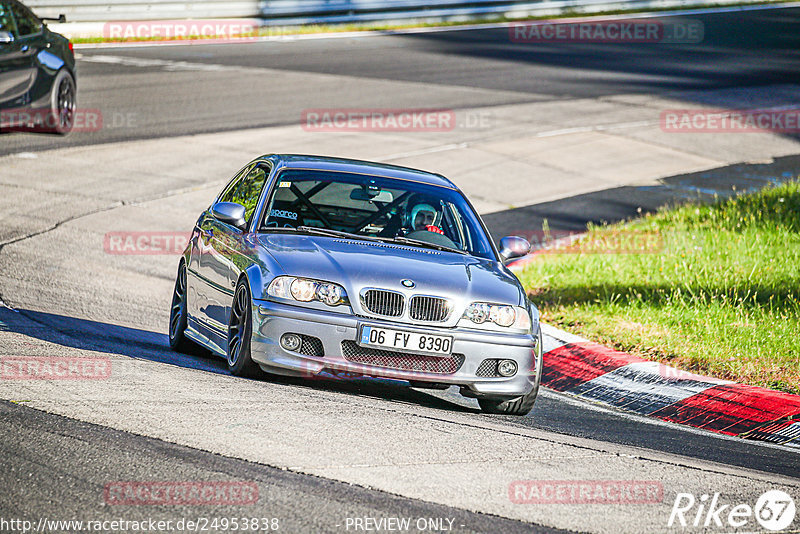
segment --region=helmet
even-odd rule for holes
[[[421,213],[427,212],[433,215],[430,220],[425,224],[430,225],[439,226],[441,219],[441,212],[434,207],[435,203],[431,202],[427,199],[419,197],[412,197],[409,201],[407,205],[405,225],[407,228],[416,229],[416,218]]]

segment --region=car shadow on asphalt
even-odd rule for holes
[[[585,232],[588,224],[603,224],[632,219],[645,213],[654,212],[660,207],[673,201],[672,195],[667,192],[660,194],[654,190],[657,186],[648,189],[631,186],[625,186],[578,195],[549,202],[535,204],[482,215],[483,219],[496,243],[502,236],[517,235],[529,240],[534,248],[545,246],[552,240],[566,237],[571,234],[579,234]]]
[[[192,369],[221,374],[230,374],[225,360],[205,351],[193,356],[170,351],[167,334],[80,318],[26,309],[13,310],[0,306],[0,331],[12,332],[64,347],[147,360]],[[284,387],[298,387],[423,406],[446,411],[473,412],[479,411],[409,387],[407,382],[366,377],[342,378],[326,373],[306,378],[284,377],[265,373],[258,381]],[[48,356],[37,348],[35,356]]]
[[[735,194],[755,192],[769,186],[796,179],[800,165],[800,155],[780,157],[769,163],[743,163],[660,179],[658,184],[643,186],[624,186],[573,196],[558,200],[481,215],[495,241],[504,236],[519,235],[529,240],[534,247],[546,245],[550,238],[555,239],[572,234],[585,232],[588,224],[612,223],[640,217],[644,214],[655,212],[662,207],[673,206],[689,202],[708,203],[728,198]]]
[[[14,332],[60,346],[173,364],[189,368],[221,373],[228,373],[225,361],[210,354],[195,356],[183,355],[169,351],[168,336],[156,332],[92,320],[26,309],[11,310],[6,308],[0,308],[0,330]]]
[[[480,413],[478,409],[453,402],[411,387],[406,382],[394,380],[366,377],[344,378],[338,378],[323,371],[323,374],[307,378],[286,377],[269,374],[266,380],[274,384],[280,384],[347,394],[376,399],[387,400],[397,403],[417,405],[451,412]]]

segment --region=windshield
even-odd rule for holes
[[[280,173],[271,193],[261,231],[292,231],[313,228],[338,231],[374,239],[393,240],[414,246],[429,246],[447,248],[487,259],[495,259],[489,240],[473,211],[461,193],[451,189],[402,180],[338,172],[299,170],[286,170]]]

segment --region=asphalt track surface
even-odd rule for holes
[[[691,16],[704,22],[706,39],[702,44],[665,46],[574,44],[523,45],[509,42],[507,30],[479,30],[364,38],[82,51],[79,63],[80,107],[101,109],[105,117],[129,117],[129,124],[90,133],[77,132],[64,139],[26,134],[0,135],[0,155],[82,145],[297,123],[302,109],[328,107],[432,107],[469,108],[625,94],[676,94],[701,104],[705,89],[796,83],[800,78],[800,35],[795,30],[800,8]],[[356,515],[379,516],[456,517],[468,532],[532,531],[533,525],[416,500],[192,449],[3,402],[0,406],[0,449],[4,451],[0,485],[13,489],[0,496],[2,515],[44,516],[66,508],[73,513],[111,517],[113,511],[97,505],[96,492],[107,481],[157,476],[162,480],[232,477],[256,481],[270,497],[265,511],[287,519],[287,531],[342,531],[338,518]],[[560,394],[544,392],[529,418],[492,417],[510,430],[521,427],[669,456],[669,461],[719,465],[800,479],[800,461],[793,450],[728,438],[624,414],[579,402]],[[486,216],[493,231],[513,227],[515,218],[551,220],[558,229],[579,230],[587,221],[618,220],[678,199],[701,180],[710,198],[709,176],[721,178],[716,190],[723,194],[733,182],[743,187],[769,183],[797,172],[799,159],[790,156],[770,165],[744,164],[708,173],[677,176],[660,189],[605,190]],[[166,336],[146,326],[139,329],[83,319],[14,300],[15,313],[0,306],[2,329],[63,347],[137,358],[226,375],[223,360],[175,355],[166,348]],[[345,399],[362,397],[478,416],[474,406],[452,392],[431,392],[367,380],[350,382],[318,381],[313,383],[275,378],[280,387],[333,392]],[[324,88],[270,82],[288,73],[330,74],[339,77]],[[392,90],[392,82],[423,83],[416,91]],[[148,515],[175,518],[175,508]],[[240,510],[207,510],[217,516]],[[383,82],[380,92],[366,80]]]
[[[0,137],[0,154],[97,143],[298,123],[303,109],[344,107],[423,108],[470,108],[551,100],[569,100],[618,94],[654,95],[679,92],[684,100],[701,102],[707,89],[795,83],[800,79],[800,35],[796,30],[800,7],[677,17],[670,17],[669,21],[701,21],[704,27],[704,41],[694,44],[515,43],[510,41],[508,29],[473,30],[373,37],[294,41],[274,41],[237,44],[79,50],[86,61],[78,61],[79,108],[102,111],[105,125],[100,132],[74,132],[66,140],[34,134]],[[288,73],[331,74],[331,83],[311,85],[278,76]],[[425,83],[412,91],[392,89],[392,83],[376,87],[366,81]],[[141,60],[137,68],[115,62],[100,63],[99,55]],[[198,71],[195,63],[222,70]],[[187,66],[159,64],[165,62],[186,62]]]
[[[145,477],[157,477],[161,480],[218,480],[222,478],[246,479],[256,483],[261,501],[258,506],[219,505],[209,508],[186,507],[186,519],[197,520],[202,517],[236,517],[279,518],[279,532],[342,532],[347,517],[403,517],[448,518],[460,532],[560,532],[556,529],[538,528],[525,523],[413,500],[316,477],[311,477],[200,451],[33,410],[6,402],[0,402],[0,448],[16,454],[1,457],[5,490],[0,497],[0,508],[4,517],[43,517],[53,519],[85,516],[86,510],[96,511],[97,496],[101,495],[110,477],[115,480],[139,480]],[[161,520],[179,520],[170,506],[140,507],[122,506],[104,506],[93,518],[100,521],[115,520],[123,515],[128,521]],[[58,477],[58,484],[52,484],[53,477]]]

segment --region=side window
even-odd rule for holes
[[[0,31],[8,32],[15,36],[17,35],[16,30],[12,16],[10,10],[6,4],[0,2]]]
[[[249,165],[239,171],[228,183],[218,197],[218,201],[226,201],[225,199],[230,197],[233,191],[250,171],[254,167],[251,165]]]
[[[240,204],[244,206],[246,211],[246,219],[249,222],[256,208],[258,201],[267,179],[269,173],[267,168],[262,165],[256,165],[240,180],[234,182],[223,194],[219,200],[225,202],[232,202]]]
[[[42,22],[36,17],[26,8],[20,4],[13,2],[9,4],[15,20],[18,32],[20,37],[24,37],[30,35],[39,33],[42,28]]]

